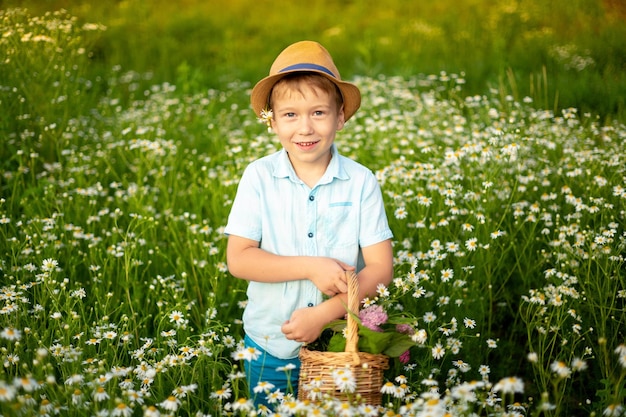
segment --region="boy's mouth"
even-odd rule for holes
[[[320,141],[314,141],[310,142],[297,142],[296,145],[297,146],[301,148],[309,148],[317,144]]]

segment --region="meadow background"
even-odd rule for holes
[[[241,373],[241,316],[246,284],[229,276],[225,266],[223,229],[242,169],[252,160],[275,150],[277,145],[248,108],[248,90],[254,82],[265,75],[275,55],[287,44],[304,38],[322,41],[334,56],[343,77],[360,85],[364,106],[337,140],[340,151],[371,167],[380,180],[395,238],[396,280],[375,302],[412,318],[417,338],[408,364],[395,363],[385,376],[392,388],[386,392],[384,408],[375,411],[358,404],[303,404],[287,397],[280,409],[283,414],[316,415],[624,415],[626,393],[625,270],[626,129],[624,125],[626,11],[621,1],[311,2],[306,3],[166,1],[75,2],[45,1],[0,2],[0,258],[0,356],[0,415],[247,415],[252,412]]]

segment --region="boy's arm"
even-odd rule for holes
[[[282,331],[288,339],[306,343],[310,343],[318,338],[324,326],[334,320],[345,316],[347,304],[347,293],[340,293],[316,306],[297,310],[292,315],[289,321],[282,326]],[[393,278],[393,253],[391,240],[387,240],[361,249],[365,263],[365,267],[358,273],[359,291],[360,301],[366,297],[373,298],[376,294],[376,289],[379,284],[389,285]]]
[[[347,285],[345,281],[345,271],[355,268],[335,259],[323,257],[299,256],[282,256],[273,254],[258,247],[260,242],[229,234],[226,253],[229,272],[234,276],[245,280],[271,283],[305,279],[311,280],[321,292],[331,296],[347,291]]]

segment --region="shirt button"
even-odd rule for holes
[[[310,201],[314,201],[315,200],[315,196],[314,195],[310,195],[309,198]]]
[[[309,232],[308,235],[309,238],[311,238],[315,235],[311,232]]]
[[[308,303],[308,307],[312,307],[315,305],[312,303]]]

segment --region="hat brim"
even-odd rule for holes
[[[353,84],[348,82],[342,81],[330,76],[322,71],[308,70],[305,72],[312,72],[324,76],[336,85],[339,89],[343,97],[344,109],[344,117],[346,121],[357,111],[361,103],[361,95],[359,89]],[[296,70],[292,71],[287,71],[265,77],[258,82],[252,90],[250,100],[255,114],[260,115],[261,110],[265,108],[268,103],[268,97],[273,87],[277,82],[288,74],[296,72],[304,72],[301,70]]]

